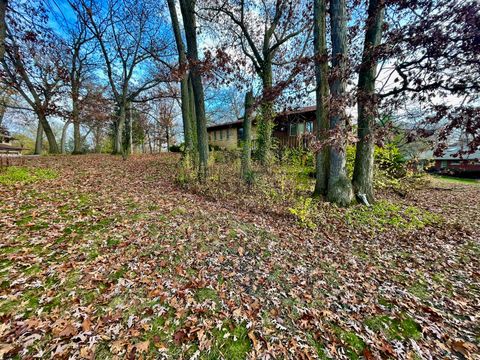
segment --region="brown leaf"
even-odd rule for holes
[[[186,336],[186,334],[184,330],[179,330],[174,333],[173,337],[174,343],[178,345],[182,343],[182,342]]]
[[[245,252],[244,248],[243,247],[239,247],[238,250],[238,254],[241,256],[243,256]]]
[[[147,352],[149,348],[150,342],[151,341],[147,340],[146,341],[138,343],[135,345],[137,349],[140,353]]]
[[[82,323],[82,327],[83,331],[85,331],[86,332],[91,330],[92,326],[92,324],[89,318],[85,318]]]

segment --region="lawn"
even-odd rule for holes
[[[43,157],[25,160],[25,164],[0,175],[0,358],[129,358],[242,359],[263,358],[320,359],[400,358],[405,359],[478,358],[480,335],[479,307],[480,299],[480,186],[460,183],[453,187],[439,187],[433,182],[402,196],[382,191],[374,208],[356,207],[341,209],[309,199],[309,176],[297,181],[291,171],[272,170],[250,187],[235,181],[224,166],[214,167],[206,186],[192,184],[179,171],[175,154],[133,156],[127,159],[105,155]]]
[[[437,179],[442,182],[456,184],[471,184],[480,185],[480,180],[478,179],[463,178],[448,176],[446,176],[438,175],[433,178]]]

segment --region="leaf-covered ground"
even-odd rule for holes
[[[6,177],[0,184],[0,358],[165,358],[234,359],[393,358],[410,359],[479,358],[480,324],[480,185],[435,182],[404,198],[383,198],[374,209],[355,208],[344,210],[318,205],[321,216],[312,215],[311,203],[301,203],[294,211],[268,211],[265,205],[272,196],[248,195],[248,188],[233,189],[219,181],[208,195],[178,184],[176,178],[178,157],[167,155],[133,157],[125,161],[115,156],[45,157],[27,160],[15,181]]]

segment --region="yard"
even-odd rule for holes
[[[260,358],[325,359],[390,358],[413,359],[479,359],[480,325],[480,185],[467,183],[451,183],[438,178],[404,195],[380,193],[378,203],[372,208],[355,206],[346,210],[308,200],[309,177],[293,181],[288,170],[270,176],[269,187],[248,187],[231,181],[227,170],[215,167],[205,190],[190,184],[178,172],[176,155],[135,155],[126,160],[109,155],[54,156],[32,159],[0,173],[0,358],[156,358],[231,359]],[[295,202],[290,197],[291,187],[296,187]]]

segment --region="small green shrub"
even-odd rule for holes
[[[281,148],[277,153],[278,160],[282,163],[286,163],[290,165],[308,167],[315,167],[315,160],[314,153],[308,149],[298,148]]]
[[[57,173],[51,169],[47,169],[37,168],[38,169],[12,166],[13,167],[7,167],[4,171],[0,172],[0,184],[7,185],[17,184],[18,183],[23,184],[30,183],[42,180],[46,180],[53,179],[57,177]]]
[[[312,219],[313,219],[313,214],[315,210],[315,204],[314,200],[310,197],[300,197],[293,208],[289,208],[290,213],[296,217],[300,224],[307,228],[312,229],[316,228],[316,226]]]

